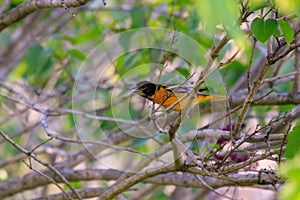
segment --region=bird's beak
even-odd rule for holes
[[[133,94],[138,93],[137,87],[135,86],[134,86],[130,88],[130,93]]]
[[[142,92],[144,91],[138,90],[138,88],[136,86],[134,88],[133,86],[130,90],[131,95],[137,94],[143,97],[147,96]]]

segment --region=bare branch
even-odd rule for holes
[[[299,47],[295,49],[295,61],[294,66],[296,74],[295,75],[293,89],[293,94],[300,93],[300,51]],[[297,42],[300,38],[298,34],[295,39]]]
[[[266,62],[258,78],[249,92],[249,93],[244,102],[243,106],[242,111],[237,120],[236,125],[233,131],[233,134],[234,138],[239,138],[240,136],[240,134],[241,126],[249,109],[250,106],[257,91],[263,81],[263,79],[265,76],[270,67],[270,64]]]
[[[47,1],[39,0],[30,0],[26,2],[21,4],[15,8],[4,14],[0,15],[0,31],[1,31],[9,26],[14,23],[20,20],[30,14],[38,10],[46,8],[55,8],[59,7],[63,8],[63,4],[68,7],[78,7],[86,4],[89,0],[66,0],[62,1],[58,0],[45,0]]]
[[[11,144],[21,152],[28,156],[32,158],[39,163],[47,167],[48,168],[60,177],[69,187],[76,196],[77,198],[81,199],[80,195],[78,194],[74,188],[64,176],[55,168],[49,163],[46,162],[37,157],[36,155],[29,151],[28,151],[15,142],[1,130],[0,131],[0,135],[7,141]]]

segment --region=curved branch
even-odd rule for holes
[[[0,16],[0,31],[1,31],[9,26],[14,23],[22,19],[28,15],[38,10],[46,8],[53,8],[62,7],[60,8],[69,7],[78,7],[86,4],[89,0],[38,0],[31,0],[21,4],[8,12],[1,15]]]
[[[269,95],[264,97],[264,95],[256,95],[252,103],[254,105],[283,105],[292,104],[296,105],[300,104],[300,92],[299,94],[295,94],[293,95],[289,93],[278,93],[276,94],[269,94]],[[244,98],[238,97],[233,97],[231,102],[229,103],[232,105],[238,105],[242,104],[245,100]]]
[[[261,174],[257,172],[246,174],[242,174],[234,173],[229,175],[223,179],[221,179],[214,177],[203,177],[203,178],[207,184],[214,188],[219,188],[219,187],[236,185],[237,184],[241,186],[250,186],[257,185],[261,179],[262,180],[260,184],[267,185],[271,184],[278,181],[278,179],[266,172]],[[147,183],[166,185],[174,185],[179,186],[201,188],[206,188],[193,174],[189,173],[178,174],[173,172],[165,174],[161,174],[147,179],[142,182]],[[103,180],[115,180],[124,173],[122,171],[110,169],[106,170],[98,169],[86,169],[84,170],[63,170],[62,173],[64,176],[73,181]],[[84,198],[96,197],[104,193],[107,188],[85,188],[76,191]],[[56,193],[58,194],[49,195],[45,197],[39,197],[34,200],[57,199],[65,199],[64,193]],[[73,197],[75,197],[71,190],[66,192]],[[62,182],[57,176],[57,182]],[[39,181],[46,180],[41,177]],[[46,181],[43,185],[49,184]]]

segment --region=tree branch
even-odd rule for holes
[[[258,172],[253,172],[246,174],[232,173],[222,179],[214,177],[203,177],[203,180],[213,188],[217,188],[227,186],[233,186],[237,184],[241,186],[250,186],[257,185],[259,179],[262,180],[264,185],[272,184],[277,179],[267,173],[262,173],[260,176]],[[117,180],[124,172],[117,170],[109,169],[105,170],[101,169],[94,169],[74,170],[66,169],[61,171],[64,176],[71,181],[79,181],[102,180],[106,181]],[[143,180],[144,183],[150,183],[158,185],[173,185],[187,187],[206,188],[193,174],[189,173],[185,173],[179,174],[171,172],[172,173],[162,174]],[[101,195],[106,188],[85,188],[76,191],[84,198],[95,197]],[[44,178],[37,176],[33,181],[29,176],[26,178],[29,184],[35,184],[34,181],[40,182],[40,186],[45,185],[50,183]],[[61,199],[65,198],[63,193],[57,193],[59,194],[50,195],[46,197],[35,198],[41,200],[49,199],[54,200]],[[54,175],[54,179],[59,183],[62,183],[62,180],[58,177]],[[66,191],[70,196],[75,197],[71,191]],[[193,173],[196,172],[192,170]]]
[[[300,93],[293,95],[289,93],[280,93],[276,94],[270,94],[264,97],[264,95],[256,95],[252,103],[252,105],[282,105],[293,104],[295,105],[300,104]],[[239,105],[245,101],[245,99],[241,97],[233,97],[231,103],[230,101],[231,105]]]
[[[59,7],[63,8],[64,6],[69,7],[78,7],[86,4],[89,0],[63,0],[65,1],[57,0],[31,0],[26,2],[19,5],[8,12],[1,15],[0,16],[0,31],[4,30],[6,28],[16,22],[22,19],[32,13],[38,10],[46,8],[54,8]]]

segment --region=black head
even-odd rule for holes
[[[148,81],[144,81],[140,82],[136,84],[137,88],[136,90],[139,95],[147,98],[148,97],[149,97],[155,94],[156,88],[156,84],[152,83]],[[159,84],[157,89],[159,89],[160,85]]]

